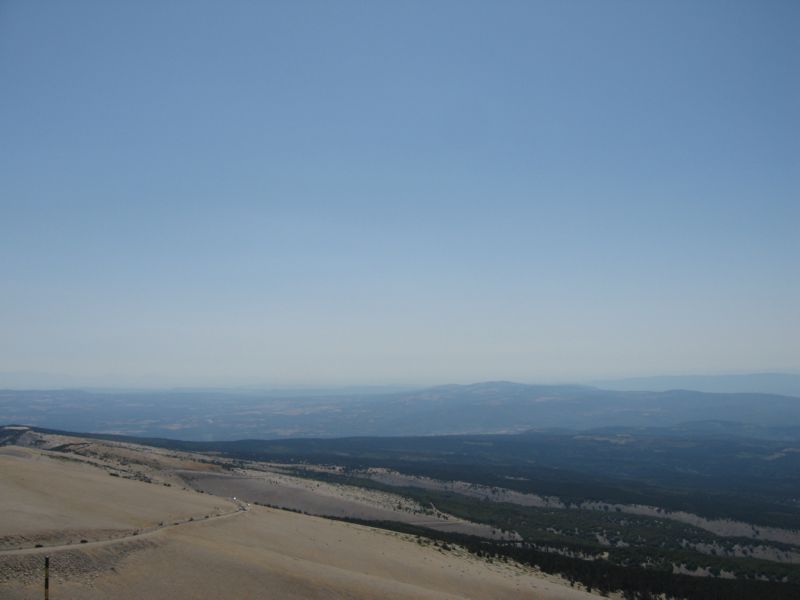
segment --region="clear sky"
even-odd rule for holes
[[[0,2],[0,372],[57,373],[81,383],[153,384],[377,384],[466,382],[493,379],[536,381],[674,373],[800,370],[800,1],[626,1],[231,1],[4,1]]]

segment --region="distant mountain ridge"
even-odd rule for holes
[[[776,428],[800,427],[800,398],[756,393],[719,394],[686,390],[658,392],[615,391],[576,385],[533,385],[498,381],[464,385],[444,385],[416,391],[369,395],[278,396],[238,391],[90,392],[75,390],[25,391],[0,391],[0,423],[20,423],[57,429],[205,441],[256,438],[443,435],[493,433],[516,433],[533,429],[589,430],[605,427],[658,428],[684,427],[689,422],[737,435],[774,437]]]
[[[733,375],[696,375],[656,376],[596,381],[596,385],[605,389],[628,391],[665,391],[679,389],[718,393],[767,393],[800,397],[800,375],[787,373],[753,373]]]

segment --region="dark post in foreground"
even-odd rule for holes
[[[49,563],[50,561],[49,556],[45,556],[45,566],[44,595],[44,599],[49,600]]]

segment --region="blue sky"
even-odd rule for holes
[[[444,2],[4,2],[0,14],[0,372],[55,372],[72,382],[128,385],[432,383],[506,379],[546,381],[670,373],[800,370],[800,4],[793,2]]]

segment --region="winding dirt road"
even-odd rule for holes
[[[76,543],[37,546],[21,548],[0,550],[0,556],[13,555],[45,554],[49,552],[53,552],[111,545],[122,542],[150,537],[162,531],[191,524],[202,523],[233,517],[242,513],[249,511],[249,504],[236,499],[230,499],[239,506],[236,510],[212,516],[200,518],[190,518],[163,525],[159,525],[142,529],[136,533],[120,537]]]

